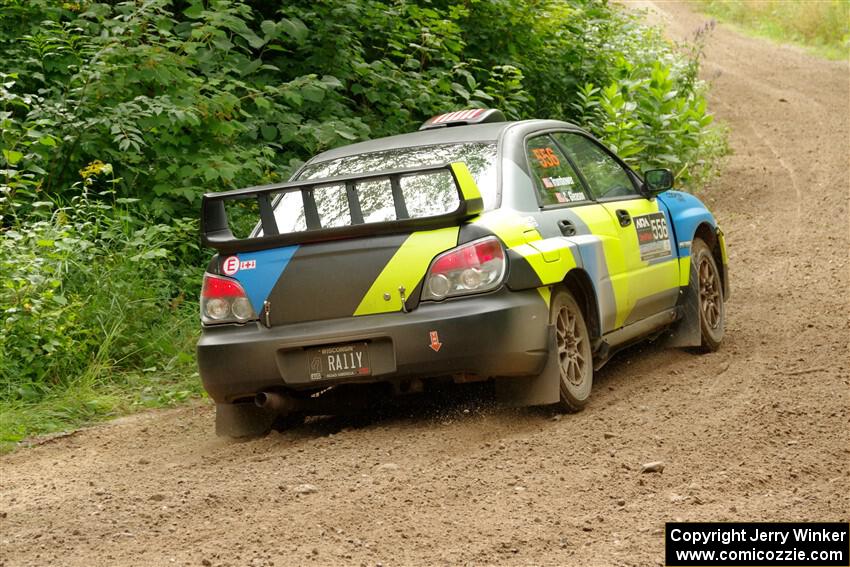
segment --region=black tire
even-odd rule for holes
[[[590,337],[583,313],[571,293],[562,289],[554,292],[551,301],[549,322],[555,327],[555,346],[559,358],[561,406],[568,411],[575,412],[580,411],[586,405],[592,389],[593,375],[593,364]]]
[[[725,300],[723,296],[723,287],[716,261],[708,245],[701,238],[694,238],[691,247],[691,259],[692,263],[691,278],[697,277],[695,288],[698,292],[701,338],[701,344],[700,351],[705,352],[713,352],[718,350],[722,341],[725,331]]]

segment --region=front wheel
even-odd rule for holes
[[[725,305],[723,295],[722,284],[716,261],[707,244],[699,238],[694,238],[692,245],[691,259],[693,268],[690,276],[697,278],[696,287],[699,293],[699,305],[701,340],[701,349],[706,352],[717,351],[725,333]]]
[[[593,362],[589,334],[582,311],[572,295],[567,290],[559,290],[552,296],[550,312],[550,323],[555,329],[555,346],[558,355],[560,378],[560,396],[561,404],[566,410],[574,412],[582,409],[586,404],[591,393],[593,377]]]

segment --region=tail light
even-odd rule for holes
[[[487,237],[455,248],[436,257],[432,263],[426,277],[421,299],[437,301],[450,297],[486,292],[498,288],[502,281],[505,273],[505,255],[501,244],[496,237]]]
[[[235,323],[242,323],[258,318],[243,288],[236,280],[211,274],[205,272],[200,302],[201,316],[202,322],[206,324]]]

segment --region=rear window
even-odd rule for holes
[[[304,168],[297,180],[320,179],[338,176],[418,167],[437,166],[459,161],[464,162],[478,185],[486,211],[497,206],[496,171],[496,145],[492,143],[467,143],[403,148],[355,155],[309,165]],[[449,173],[444,171],[401,178],[401,184],[405,210],[401,212],[411,218],[426,217],[445,213],[457,209],[458,203],[457,189]],[[364,223],[397,220],[399,216],[393,198],[389,180],[377,179],[373,181],[357,183],[356,190]],[[314,195],[322,227],[346,226],[352,223],[345,186],[330,185],[317,187]],[[290,192],[282,195],[275,205],[275,216],[280,233],[297,232],[307,230],[301,192]]]

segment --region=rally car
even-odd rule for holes
[[[725,239],[710,211],[693,195],[672,190],[672,172],[661,168],[638,174],[590,134],[567,122],[548,120],[509,121],[496,109],[468,109],[432,117],[416,132],[354,144],[323,152],[305,163],[289,182],[204,195],[202,206],[202,242],[217,251],[204,276],[201,300],[202,335],[196,351],[205,390],[216,403],[216,432],[229,436],[255,436],[296,416],[333,411],[325,400],[355,395],[351,384],[376,383],[392,393],[418,392],[435,379],[461,381],[493,380],[499,398],[515,405],[561,404],[567,410],[581,410],[590,396],[594,372],[617,350],[646,338],[663,339],[669,345],[714,351],[723,339],[728,277]],[[238,232],[247,216],[254,230]]]

